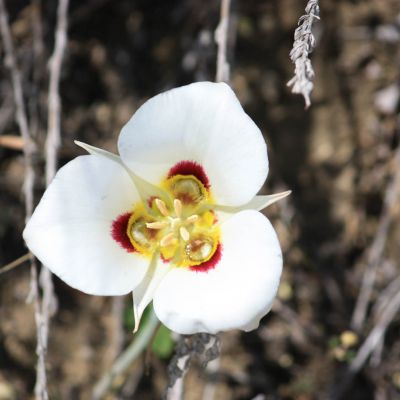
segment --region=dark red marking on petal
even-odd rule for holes
[[[194,161],[184,160],[186,161],[181,161],[176,164],[169,170],[168,175],[168,179],[176,175],[193,175],[203,184],[206,189],[210,189],[210,184],[209,179],[202,166]]]
[[[187,193],[178,193],[177,195],[176,193],[176,198],[180,200],[183,204],[188,205],[196,205],[197,203],[196,199],[194,199],[192,195]]]
[[[153,202],[157,197],[156,196],[152,196],[147,199],[147,203],[150,208],[152,208]]]
[[[136,250],[130,240],[127,234],[127,228],[130,217],[133,214],[129,212],[120,215],[112,222],[111,233],[113,239],[124,249],[129,252],[135,252]]]
[[[191,265],[190,270],[198,272],[207,272],[210,270],[215,268],[215,267],[221,259],[222,257],[222,246],[219,242],[214,253],[211,258],[207,261],[198,265],[192,266]]]
[[[165,258],[161,253],[160,257],[163,263],[166,264],[170,262],[170,259]]]

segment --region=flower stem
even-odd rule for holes
[[[103,376],[94,387],[92,399],[95,400],[101,399],[107,391],[115,378],[125,372],[129,367],[143,352],[151,340],[155,331],[159,325],[159,321],[154,312],[153,307],[151,307],[146,322],[134,337],[132,342],[117,359],[109,371],[105,374]]]

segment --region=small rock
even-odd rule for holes
[[[375,99],[375,106],[378,110],[384,114],[393,114],[396,110],[400,96],[400,90],[398,84],[392,84],[377,92]]]
[[[13,388],[8,384],[4,382],[0,381],[0,400],[13,400],[16,398],[15,395]]]

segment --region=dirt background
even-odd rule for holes
[[[264,193],[292,189],[291,197],[265,211],[278,232],[284,255],[284,272],[277,302],[258,330],[250,333],[230,332],[221,335],[222,348],[219,362],[206,370],[194,363],[186,380],[186,399],[283,399],[317,399],[338,398],[352,361],[384,310],[375,307],[387,287],[399,276],[399,191],[388,210],[384,199],[399,166],[394,157],[399,143],[400,2],[395,0],[321,1],[321,21],[315,28],[317,43],[312,59],[316,75],[311,108],[305,112],[303,98],[291,94],[286,84],[294,72],[289,56],[297,21],[304,11],[305,0],[238,0],[233,4],[236,21],[236,42],[231,56],[232,84],[245,109],[264,133],[269,146],[270,170]],[[216,47],[212,37],[219,18],[219,3],[211,0],[115,0],[75,0],[70,3],[68,45],[61,78],[62,130],[61,165],[83,152],[72,143],[75,138],[115,152],[117,135],[125,122],[146,99],[167,89],[199,80],[215,80]],[[50,399],[90,399],[94,385],[118,354],[131,340],[129,316],[131,297],[120,300],[88,296],[74,290],[54,278],[59,308],[51,323],[47,364]],[[40,150],[35,160],[37,201],[44,189],[44,146],[48,79],[47,60],[53,49],[57,1],[6,1],[23,81],[30,122]],[[32,305],[25,302],[29,291],[29,268],[26,263],[0,277],[0,400],[31,399],[35,378],[35,331]],[[400,327],[398,312],[391,320],[383,341],[374,347],[373,357],[364,363],[339,398],[358,400],[400,399]],[[21,150],[2,146],[0,150],[0,266],[26,253],[21,235],[24,225],[24,204],[22,194],[24,166]],[[114,384],[106,399],[159,399],[167,383],[167,367],[170,356],[148,355],[146,366],[142,356]],[[351,320],[373,241],[383,239],[383,250],[376,261],[377,269],[368,314],[359,331],[347,336],[342,333],[351,330]],[[5,67],[2,43],[0,73],[0,135],[18,135],[9,74]],[[43,26],[43,52],[34,47],[32,21],[38,4]],[[386,215],[388,222],[387,230],[376,232]]]

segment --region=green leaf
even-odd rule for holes
[[[172,338],[172,334],[170,330],[163,325],[161,325],[157,332],[152,345],[152,350],[154,354],[163,359],[168,358],[172,355],[174,348],[175,343]]]
[[[123,320],[125,329],[128,330],[132,331],[134,326],[134,315],[132,306],[128,306],[130,307],[125,307],[123,315]]]
[[[124,328],[130,331],[133,331],[135,324],[135,322],[133,308],[130,304],[129,306],[125,308],[123,316]],[[140,324],[140,326],[142,326],[146,325],[149,315],[151,307],[151,305],[147,307],[143,313]]]

